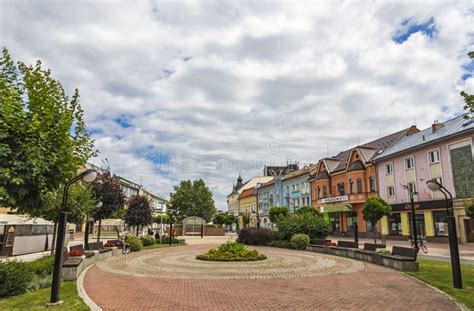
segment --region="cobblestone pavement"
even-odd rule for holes
[[[105,310],[281,310],[285,309],[296,310],[361,310],[457,310],[456,305],[443,295],[427,286],[396,271],[348,259],[302,251],[260,247],[255,248],[267,255],[268,259],[263,261],[240,263],[222,263],[199,261],[195,259],[196,255],[205,251],[214,245],[190,245],[146,251],[110,258],[89,269],[85,277],[84,284],[85,289],[92,300]]]

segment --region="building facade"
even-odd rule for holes
[[[451,192],[454,198],[455,212],[458,236],[461,242],[467,242],[470,228],[474,227],[469,224],[470,220],[465,216],[465,205],[474,200],[474,163],[473,158],[474,122],[465,120],[462,115],[442,123],[435,122],[432,126],[413,135],[402,138],[375,158],[377,168],[379,184],[379,196],[392,205],[392,216],[382,219],[382,233],[393,239],[407,239],[411,234],[411,212],[407,204],[410,200],[408,191],[402,187],[407,186],[415,192],[417,233],[426,237],[428,241],[447,242],[448,233],[446,219],[446,203],[444,195],[439,191],[433,192],[427,188],[426,181],[435,179]]]
[[[357,223],[360,237],[371,236],[373,228],[370,223],[363,220],[362,208],[367,199],[377,196],[376,166],[372,162],[373,158],[382,150],[388,147],[403,136],[418,132],[415,126],[392,134],[342,152],[333,157],[321,159],[310,178],[312,206],[320,211],[326,220],[331,223],[333,235],[352,236],[354,233],[354,224]]]
[[[289,208],[291,212],[295,212],[299,208],[303,206],[311,206],[311,192],[309,180],[310,176],[311,170],[316,168],[318,166],[314,165],[315,166],[306,166],[299,170],[290,173],[286,175],[281,178],[281,191],[280,192],[282,195],[280,202],[285,202],[285,205]]]
[[[256,225],[257,198],[256,187],[252,187],[242,191],[242,192],[239,196],[239,228],[246,226],[255,227]],[[245,218],[249,217],[248,218],[249,222],[247,225]]]

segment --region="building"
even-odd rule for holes
[[[269,181],[274,178],[270,176],[262,176],[254,177],[244,183],[242,182],[242,178],[239,173],[236,185],[233,185],[233,189],[231,193],[227,196],[228,212],[238,217],[241,213],[239,205],[239,197],[242,192],[247,189],[251,188],[255,188],[257,184],[262,184]]]
[[[264,167],[263,174],[265,176],[282,176],[298,170],[299,168],[298,163],[290,164],[286,163],[288,164],[285,166],[269,166],[265,165]]]
[[[270,221],[269,214],[270,209],[274,206],[278,206],[278,202],[277,198],[279,194],[278,187],[275,186],[275,180],[281,179],[280,176],[276,176],[271,180],[265,183],[257,185],[258,209],[261,221],[261,226],[264,228],[271,227],[272,225]]]
[[[256,187],[252,187],[242,191],[242,192],[239,196],[239,229],[247,225],[245,219],[243,218],[248,217],[250,221],[248,225],[252,227],[256,226],[257,199],[256,191]]]
[[[358,229],[360,237],[371,236],[372,227],[370,223],[363,220],[362,207],[368,198],[377,196],[376,167],[372,161],[378,153],[387,148],[402,137],[418,132],[417,128],[413,126],[406,129],[353,148],[341,152],[335,156],[319,160],[317,165],[310,177],[312,206],[320,211],[326,220],[331,223],[333,234],[341,236],[347,235],[352,236],[354,232],[354,224],[358,223]]]
[[[426,187],[426,181],[435,178],[453,195],[458,236],[461,242],[467,242],[467,237],[474,227],[465,215],[465,205],[472,204],[474,197],[474,164],[473,157],[474,121],[466,121],[462,115],[442,123],[434,122],[430,127],[412,135],[402,137],[375,158],[377,168],[379,184],[379,195],[392,205],[392,214],[390,218],[385,217],[382,221],[382,232],[390,238],[397,239],[406,239],[410,236],[411,222],[411,212],[407,208],[407,204],[410,200],[408,191],[403,188],[404,184],[417,193],[414,197],[417,207],[415,215],[417,224],[417,233],[426,236],[428,241],[447,242],[446,204],[444,195],[440,191],[432,192]]]
[[[285,205],[289,207],[291,212],[295,212],[299,208],[303,206],[311,206],[311,192],[309,180],[311,171],[316,169],[316,165],[309,165],[311,166],[306,166],[299,170],[290,173],[282,177],[281,180],[280,202],[285,202]]]
[[[168,201],[162,197],[150,191],[143,187],[141,187],[139,191],[139,195],[146,196],[150,201],[152,209],[152,212],[153,216],[157,216],[161,215],[162,211],[164,214],[166,211],[166,205]]]

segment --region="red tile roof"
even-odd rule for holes
[[[255,195],[255,188],[251,187],[253,188],[250,188],[245,190],[239,195],[239,199],[241,199],[249,197]]]

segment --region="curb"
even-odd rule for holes
[[[447,293],[423,281],[415,277],[402,272],[399,272],[405,276],[410,278],[434,290],[443,295],[452,301],[460,310],[465,311],[470,311],[470,309],[465,305],[464,304],[457,301],[451,296]]]
[[[76,283],[78,294],[89,308],[94,311],[102,311],[102,307],[101,309],[88,295],[84,287],[83,280],[84,282],[84,277],[87,272],[91,267],[95,265],[96,264],[92,264],[87,267],[82,271],[77,280]]]

